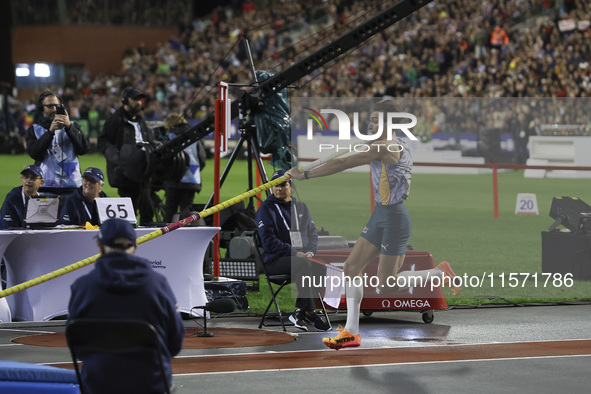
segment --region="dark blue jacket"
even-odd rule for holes
[[[78,278],[71,286],[68,322],[76,318],[119,318],[146,321],[155,327],[162,345],[163,359],[168,378],[168,383],[172,383],[171,357],[180,352],[184,338],[185,328],[179,312],[176,308],[176,299],[165,277],[154,271],[149,260],[122,252],[116,251],[101,256],[90,273]],[[82,355],[83,366],[82,371],[83,380],[92,393],[110,393],[115,385],[120,392],[138,393],[164,392],[157,361],[144,355],[93,354]]]
[[[282,201],[271,195],[262,203],[256,214],[256,218],[258,230],[265,256],[265,263],[272,261],[279,257],[286,256],[295,255],[297,251],[306,252],[311,252],[316,254],[318,246],[318,239],[316,227],[312,219],[308,208],[305,203],[297,201],[293,196],[291,202]],[[298,226],[291,220],[294,209],[291,203],[295,204],[295,211],[297,209],[299,229],[302,237],[303,245],[301,249],[292,248],[290,236],[286,223],[295,231]]]
[[[86,222],[90,222],[93,225],[99,225],[99,219],[96,201],[90,202],[84,195],[82,187],[78,187],[71,195],[67,197],[61,210],[59,216],[59,223],[66,225],[85,225]],[[102,190],[98,197],[108,197]]]
[[[22,186],[14,188],[8,193],[0,210],[0,229],[15,228],[24,227],[25,207],[23,203],[23,197]]]

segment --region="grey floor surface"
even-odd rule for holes
[[[314,367],[302,369],[278,369],[267,371],[257,371],[255,366],[247,372],[182,374],[174,376],[177,393],[256,393],[279,392],[348,393],[582,393],[591,392],[591,350],[585,355],[505,358],[484,360],[439,361],[339,367]],[[591,304],[569,305],[462,308],[435,312],[434,323],[424,324],[418,312],[375,312],[371,317],[363,317],[361,323],[362,348],[392,348],[423,347],[567,340],[591,340]],[[59,332],[65,330],[62,320],[43,323],[0,323],[0,359],[36,363],[70,362],[69,351],[65,348],[48,348],[16,344],[10,341],[15,337],[46,332]],[[322,346],[321,339],[327,334],[322,332],[302,332],[290,326],[289,331],[298,337],[297,341],[279,345],[259,347],[183,350],[178,357],[242,354],[264,352],[295,352],[304,351],[335,352]],[[208,323],[208,327],[258,328],[258,318],[246,316],[216,317]],[[334,327],[345,322],[346,314],[330,315]],[[186,321],[187,326],[195,326],[194,321]]]

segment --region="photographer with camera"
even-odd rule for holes
[[[105,122],[102,133],[98,136],[98,150],[103,153],[107,162],[107,175],[109,183],[112,187],[118,188],[118,194],[122,197],[130,197],[135,210],[139,212],[140,219],[139,224],[143,226],[153,222],[155,210],[154,205],[159,199],[152,190],[150,176],[147,172],[150,151],[155,147],[156,141],[152,130],[148,127],[141,114],[143,106],[143,101],[147,96],[143,91],[129,87],[122,92],[122,106]]]
[[[27,153],[35,160],[35,164],[40,167],[44,175],[45,184],[40,191],[58,194],[69,194],[83,184],[78,156],[86,154],[89,150],[89,140],[82,130],[80,125],[71,121],[68,114],[63,105],[61,98],[51,91],[45,91],[38,98],[35,122],[26,132],[25,136],[27,147]]]

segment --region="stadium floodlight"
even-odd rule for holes
[[[586,234],[591,233],[591,206],[590,206],[578,198],[568,197],[562,196],[564,197],[554,197],[552,203],[550,211],[550,217],[556,220],[551,226],[548,231],[552,231],[559,225],[563,225],[573,233],[576,234]]]
[[[17,77],[28,77],[30,74],[29,65],[27,64],[18,64],[16,67],[15,73]]]
[[[35,77],[42,78],[46,78],[51,76],[51,73],[49,65],[45,63],[35,63],[34,69],[34,73]]]

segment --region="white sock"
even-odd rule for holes
[[[439,268],[432,268],[432,269],[416,271],[405,271],[397,273],[397,283],[400,285],[399,290],[407,289],[421,283],[425,286],[429,282],[432,277],[438,277],[443,280],[444,272]]]
[[[345,328],[347,331],[353,335],[359,335],[359,323],[360,305],[363,298],[363,286],[354,286],[351,282],[353,281],[347,281],[345,288],[346,299],[347,307],[347,316]]]

